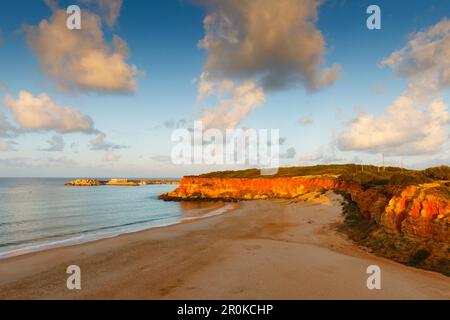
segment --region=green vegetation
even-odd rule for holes
[[[434,180],[450,180],[450,167],[448,166],[441,166],[437,167],[429,168],[423,171],[424,175]]]
[[[413,172],[415,171],[392,167],[387,167],[384,169],[379,167],[367,165],[368,166],[363,166],[355,164],[344,164],[340,165],[322,165],[298,167],[280,167],[276,175],[261,175],[259,169],[252,169],[233,171],[214,172],[202,175],[200,177],[241,178],[263,178],[286,177],[291,177],[313,175],[321,175],[325,174],[334,175],[350,175],[358,173],[359,174],[376,175],[389,177],[393,174],[409,171]]]
[[[348,235],[350,239],[356,242],[359,242],[367,238],[377,227],[376,223],[370,219],[365,219],[361,213],[357,205],[351,198],[349,194],[344,192],[336,191],[336,193],[340,194],[343,199],[341,203],[343,210],[343,214],[345,219],[343,224],[338,227],[338,231],[342,232]]]
[[[207,173],[199,176],[206,178],[267,178],[298,177],[312,175],[335,175],[348,182],[355,182],[367,189],[368,188],[380,186],[385,187],[395,187],[399,186],[403,187],[409,185],[430,182],[438,180],[450,180],[450,166],[444,166],[436,167],[423,170],[412,170],[395,167],[387,167],[383,168],[371,165],[343,164],[341,165],[322,165],[299,167],[287,167],[279,168],[278,173],[274,175],[261,175],[259,169],[253,169],[234,171],[227,171]]]
[[[427,249],[420,249],[418,250],[412,254],[408,261],[408,263],[409,265],[417,267],[423,264],[426,259],[430,256],[431,252]]]

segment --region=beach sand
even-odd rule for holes
[[[450,280],[443,275],[406,266],[378,257],[355,245],[334,229],[343,220],[339,196],[329,193],[309,201],[270,200],[241,202],[236,209],[225,214],[191,222],[129,234],[85,244],[53,249],[0,260],[0,299],[450,299]],[[80,266],[82,289],[70,291],[66,287],[66,267],[73,264]],[[381,268],[381,290],[369,290],[366,285],[368,266],[376,264]]]

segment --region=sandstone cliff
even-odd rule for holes
[[[408,186],[396,195],[392,195],[381,187],[366,188],[353,182],[349,182],[337,175],[317,175],[310,176],[279,178],[216,178],[186,177],[182,179],[177,189],[160,197],[165,200],[223,200],[227,201],[250,200],[255,200],[271,198],[294,198],[309,192],[330,190],[341,191],[349,194],[365,217],[373,220],[379,225],[394,234],[404,234],[411,237],[448,242],[449,238],[450,195],[448,182],[438,182]]]

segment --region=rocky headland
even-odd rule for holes
[[[65,186],[88,187],[105,185],[112,186],[136,186],[143,185],[164,184],[179,184],[179,180],[152,179],[133,179],[135,180],[121,179],[100,180],[94,179],[76,179],[69,182],[65,183]]]
[[[449,252],[450,200],[450,168],[444,167],[422,171],[405,170],[400,168],[381,169],[374,167],[362,168],[355,165],[345,166],[321,166],[317,169],[287,168],[276,176],[263,178],[253,171],[221,172],[198,176],[183,177],[178,188],[161,196],[163,200],[181,201],[210,200],[234,201],[279,198],[294,199],[311,192],[322,193],[331,190],[342,195],[346,224],[340,228],[354,240],[372,249],[378,253],[398,261],[424,268],[450,274]],[[292,174],[301,174],[296,176],[288,176]]]

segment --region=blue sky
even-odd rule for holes
[[[49,128],[31,129],[26,127],[17,134],[0,137],[4,147],[0,154],[0,176],[105,176],[174,177],[217,169],[206,166],[174,166],[168,158],[173,144],[170,139],[173,129],[165,126],[166,121],[183,121],[188,126],[201,117],[202,108],[209,107],[209,100],[198,101],[198,85],[208,54],[207,49],[199,47],[198,43],[205,35],[203,19],[221,5],[211,8],[192,1],[162,1],[124,0],[114,25],[110,27],[103,21],[104,42],[111,45],[115,34],[126,42],[131,56],[124,60],[128,66],[135,65],[139,71],[136,89],[126,93],[107,90],[60,90],[58,83],[64,75],[59,74],[56,79],[43,70],[41,57],[27,39],[27,26],[36,26],[44,19],[48,19],[54,14],[44,1],[32,0],[2,1],[0,13],[0,28],[2,36],[0,47],[0,83],[4,84],[0,92],[0,109],[10,124],[20,128],[12,108],[3,102],[6,94],[18,101],[19,92],[26,91],[35,96],[45,93],[59,106],[72,108],[91,118],[97,131],[104,133],[110,146],[123,146],[93,150],[91,141],[96,133],[68,132]],[[282,165],[304,165],[320,163],[361,161],[365,163],[379,164],[382,156],[372,148],[344,148],[336,142],[341,134],[351,129],[351,121],[357,117],[359,108],[374,116],[383,114],[388,106],[405,91],[405,87],[411,79],[397,76],[392,68],[381,66],[381,62],[395,51],[403,48],[416,32],[423,31],[437,24],[450,14],[450,1],[350,1],[326,0],[319,6],[315,27],[322,35],[326,49],[322,56],[324,63],[319,69],[338,64],[342,70],[334,83],[309,93],[302,84],[280,90],[264,90],[265,102],[240,121],[240,126],[259,128],[277,128],[286,140],[280,151],[294,148],[295,156],[282,160]],[[389,152],[386,161],[397,166],[401,160],[409,167],[421,167],[437,164],[449,164],[448,145],[444,142],[438,150],[412,154]],[[369,30],[366,26],[366,9],[371,3],[381,7],[382,30]],[[82,14],[86,11],[102,17],[95,0],[85,1],[58,1],[58,8],[65,9],[68,5],[76,3],[81,7]],[[43,151],[50,146],[47,141],[56,135],[65,141],[56,151]],[[305,116],[313,120],[311,124],[301,125],[298,120]],[[444,85],[442,96],[448,102],[447,90]],[[255,80],[239,78],[234,81]],[[447,129],[449,124],[444,124],[442,130]]]

